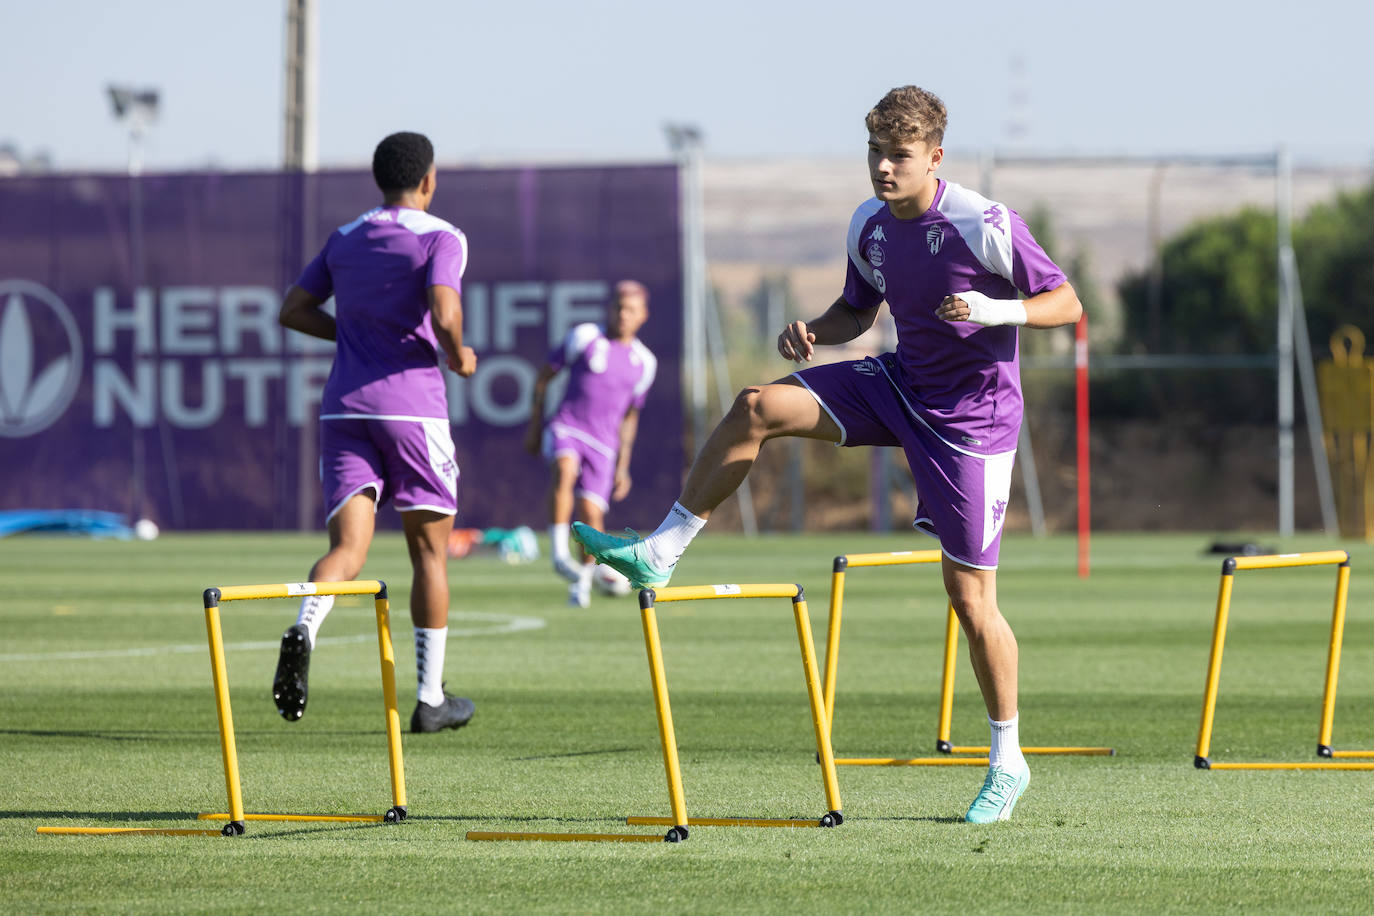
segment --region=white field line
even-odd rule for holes
[[[474,637],[499,635],[541,629],[546,625],[545,619],[506,614],[467,612],[450,612],[449,637]],[[0,654],[0,663],[17,662],[127,658],[208,652],[207,643],[188,644],[119,649],[38,653]],[[318,646],[376,642],[376,632],[351,636],[321,637],[316,641]],[[279,640],[230,643],[225,644],[226,650],[276,650],[281,646]],[[455,619],[488,623],[486,626],[455,627],[452,623]]]

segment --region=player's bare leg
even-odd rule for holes
[[[571,557],[568,540],[575,502],[574,490],[581,464],[575,455],[565,454],[555,458],[550,467],[550,485],[547,498],[550,523],[550,550],[554,571],[569,582],[576,582],[578,577],[577,565]]]
[[[840,442],[842,431],[805,387],[789,377],[770,384],[744,388],[701,449],[689,473],[680,498],[658,529],[643,540],[606,535],[596,529],[574,523],[574,534],[597,559],[627,576],[635,587],[661,586],[668,583],[679,556],[704,524],[709,514],[745,480],[764,442],[774,438],[794,436]]]
[[[983,786],[965,816],[967,821],[981,823],[1007,819],[1029,781],[1029,771],[1019,745],[1019,722],[1017,709],[1018,647],[1010,627],[998,608],[995,570],[972,568],[955,562],[946,556],[942,563],[945,588],[969,643],[971,660],[987,709],[991,731],[991,744],[988,774]]]
[[[448,629],[449,595],[447,576],[447,543],[453,524],[453,516],[426,510],[401,512],[404,532],[413,572],[410,607],[415,636],[417,668],[417,705],[411,720],[411,732],[432,732],[465,725],[475,711],[472,702],[465,698],[447,695],[443,689],[443,673]]]
[[[279,713],[288,721],[297,721],[304,715],[308,697],[308,677],[310,658],[320,627],[334,604],[334,596],[312,596],[302,599],[296,623],[283,633],[278,663],[273,682],[273,698]],[[375,527],[375,495],[371,490],[366,490],[350,497],[330,519],[328,525],[330,549],[311,568],[308,581],[346,581],[356,578],[364,565]]]

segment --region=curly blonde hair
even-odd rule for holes
[[[947,122],[947,110],[943,102],[932,93],[914,85],[909,85],[891,89],[866,116],[865,125],[870,132],[888,137],[899,142],[919,141],[931,147],[941,146]]]

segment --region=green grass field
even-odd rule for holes
[[[958,820],[982,778],[978,768],[840,768],[846,824],[836,829],[698,828],[683,845],[465,842],[466,830],[625,831],[625,815],[670,813],[638,612],[634,600],[599,598],[588,611],[563,607],[563,588],[544,563],[516,568],[487,557],[453,561],[448,687],[477,701],[473,724],[458,732],[404,738],[410,817],[403,825],[326,826],[251,822],[244,837],[39,837],[37,825],[196,827],[195,812],[224,810],[225,798],[200,594],[206,586],[299,580],[324,544],[320,535],[181,535],[144,543],[18,538],[0,541],[0,880],[9,911],[363,910],[772,912],[845,911],[1368,912],[1374,883],[1374,772],[1201,772],[1192,767],[1220,565],[1201,535],[1097,537],[1091,580],[1076,579],[1072,539],[1006,539],[999,599],[1021,642],[1022,739],[1027,744],[1114,745],[1116,758],[1031,757],[1033,781],[1010,823],[975,828]],[[817,817],[825,808],[790,608],[782,599],[668,604],[657,609],[690,813],[697,816]],[[283,723],[269,699],[277,638],[295,616],[295,601],[233,602],[222,611],[247,810],[380,814],[389,799],[371,600],[341,598],[313,658],[310,707],[301,723]],[[1335,572],[1327,568],[1245,572],[1238,575],[1212,751],[1213,760],[1313,760]],[[930,755],[934,749],[944,606],[934,566],[853,570],[847,586],[834,743],[840,756]],[[747,540],[708,533],[691,548],[673,583],[798,581],[806,587],[817,643],[824,641],[831,558],[838,553],[929,547],[925,539],[847,535]],[[1374,748],[1374,547],[1350,544],[1354,569],[1334,737],[1337,748]],[[365,573],[390,582],[403,723],[414,704],[414,662],[407,610],[409,570],[398,535],[382,535]],[[953,732],[955,743],[985,744],[988,733],[974,681],[961,647]],[[1306,536],[1282,545],[1289,551],[1337,546]]]

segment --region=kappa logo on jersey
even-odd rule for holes
[[[984,222],[991,225],[996,229],[1004,234],[1006,231],[1003,225],[1004,214],[998,205],[994,204],[983,212],[985,217]]]
[[[870,264],[874,267],[881,267],[885,259],[885,255],[882,247],[875,243],[872,243],[867,250],[867,258]]]
[[[873,376],[877,374],[878,368],[865,359],[864,361],[857,361],[851,364],[852,369],[860,374],[868,376]]]
[[[62,416],[75,395],[81,372],[81,340],[73,315],[62,300],[46,288],[26,280],[0,280],[0,437],[15,438],[28,436],[46,429]]]
[[[932,255],[938,254],[942,245],[944,237],[943,229],[938,226],[927,229],[926,236],[926,240]]]
[[[869,241],[886,241],[882,226],[876,226],[869,237]]]

